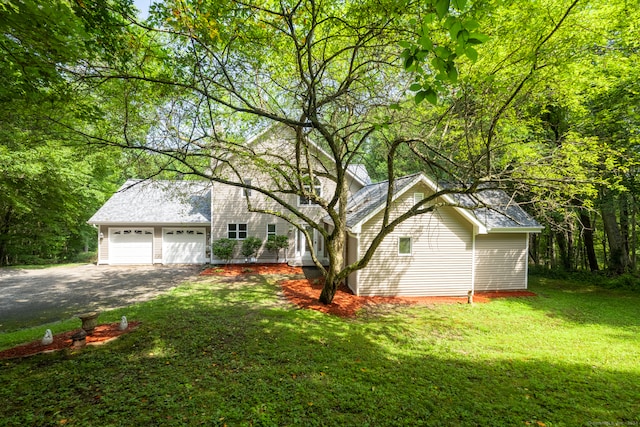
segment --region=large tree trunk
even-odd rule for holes
[[[637,219],[637,206],[636,199],[634,195],[632,195],[631,200],[632,205],[631,228],[631,258],[632,270],[635,271],[637,270],[637,253],[636,249],[637,245],[637,232],[636,228],[637,224],[636,217]]]
[[[628,255],[629,253],[629,207],[627,195],[624,193],[618,195],[619,207],[619,214],[620,220],[619,220],[621,235],[624,247]]]
[[[586,256],[588,263],[590,271],[598,271],[599,269],[595,250],[594,241],[594,232],[589,215],[584,209],[580,209],[579,217],[582,230],[581,230],[584,241],[584,247],[586,252]]]
[[[534,266],[538,266],[540,261],[539,256],[539,243],[540,239],[539,239],[537,234],[531,233],[529,236],[529,255]]]
[[[339,276],[339,272],[342,270],[344,263],[344,249],[345,237],[344,233],[339,232],[326,244],[330,262],[325,277],[325,282],[319,299],[322,304],[331,304],[337,290],[343,279]]]
[[[555,269],[556,265],[556,255],[554,239],[554,234],[550,227],[547,227],[547,253],[548,267],[551,269]]]
[[[330,304],[332,301],[339,286],[345,277],[338,274],[344,269],[344,255],[346,235],[346,212],[348,189],[346,180],[344,174],[339,173],[337,183],[336,191],[340,191],[339,197],[338,214],[338,219],[334,218],[334,229],[326,245],[330,262],[325,275],[325,282],[319,300],[322,304]]]
[[[8,260],[9,256],[7,245],[11,224],[13,209],[10,205],[4,214],[2,219],[2,223],[0,223],[0,266],[9,264]]]
[[[605,190],[602,193],[602,200],[601,211],[605,233],[606,234],[609,247],[609,269],[617,274],[621,274],[629,270],[630,262],[628,254],[625,246],[624,239],[617,221],[613,194]]]
[[[556,239],[558,246],[559,254],[562,267],[566,271],[571,271],[571,264],[570,246],[567,232],[562,231],[557,233],[556,234]]]

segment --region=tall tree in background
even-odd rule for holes
[[[433,146],[446,153],[457,153],[459,161],[487,174],[490,179],[502,181],[521,202],[530,202],[530,208],[549,229],[544,234],[553,252],[551,263],[558,256],[563,267],[569,270],[576,269],[578,256],[584,256],[591,270],[598,270],[594,233],[595,220],[608,216],[607,236],[614,245],[608,252],[623,253],[621,260],[624,264],[625,223],[619,201],[628,198],[629,168],[636,164],[637,142],[637,85],[627,80],[638,73],[638,51],[633,29],[637,28],[638,12],[626,2],[549,1],[545,2],[519,2],[517,8],[510,3],[494,2],[494,7],[479,11],[478,21],[491,38],[478,47],[479,59],[460,69],[461,78],[448,103],[441,110],[427,109],[425,122],[432,122]],[[618,267],[609,257],[611,270],[620,272],[626,269]],[[613,202],[606,205],[604,196],[613,192]],[[614,238],[618,228],[620,238]]]
[[[45,2],[8,0],[0,4],[0,115],[3,121],[0,130],[0,264],[69,258],[95,240],[93,231],[84,222],[113,188],[108,179],[113,172],[118,153],[87,152],[85,145],[78,145],[78,133],[68,133],[59,123],[72,123],[79,128],[89,125],[95,117],[96,108],[90,94],[79,92],[65,69],[78,67],[84,61],[108,56],[106,47],[113,46],[117,37],[108,29],[89,25],[89,14],[82,20],[70,1],[54,0]],[[107,8],[102,6],[94,16],[105,16]],[[94,42],[98,36],[105,38],[101,43]],[[122,26],[113,26],[118,34]]]

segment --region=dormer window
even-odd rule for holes
[[[252,190],[248,188],[244,188],[243,195],[246,197],[251,197],[252,193]],[[250,179],[244,179],[243,182],[246,185],[251,186],[252,184],[252,180]]]

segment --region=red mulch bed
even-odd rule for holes
[[[273,274],[281,274],[285,275],[296,274],[303,274],[303,271],[301,267],[294,267],[284,263],[278,263],[276,264],[229,264],[205,269],[199,274],[204,275],[233,276],[263,274],[261,275]]]
[[[56,351],[72,347],[72,337],[79,329],[54,335],[52,344],[48,345],[42,345],[41,340],[38,340],[9,349],[0,351],[0,360],[7,359],[24,357],[46,352]],[[119,329],[120,322],[97,325],[92,335],[87,335],[86,340],[87,345],[94,345],[101,344],[116,338],[136,328],[141,323],[138,321],[129,321],[127,329],[123,331]]]
[[[467,297],[377,297],[355,296],[347,286],[340,286],[335,295],[332,304],[324,305],[318,301],[323,285],[321,279],[311,280],[304,279],[300,280],[285,280],[280,283],[287,299],[302,308],[307,308],[342,317],[354,317],[357,311],[367,305],[380,304],[390,304],[405,305],[418,304],[467,303]],[[485,303],[495,298],[537,296],[531,291],[496,291],[494,292],[479,292],[474,294],[473,303]]]
[[[322,286],[322,279],[300,279],[298,280],[285,280],[280,282],[285,296],[289,301],[302,308],[311,309],[343,317],[354,317],[357,311],[367,305],[382,304],[390,304],[405,305],[418,304],[467,303],[467,297],[375,297],[355,296],[347,286],[340,286],[334,297],[332,304],[324,305],[318,301]],[[200,275],[235,276],[261,274],[272,274],[293,275],[304,274],[302,267],[293,267],[283,263],[277,264],[233,264],[221,265],[203,270]],[[494,292],[479,292],[474,294],[474,303],[485,303],[495,298],[516,297],[526,297],[535,296],[534,292],[524,291],[496,291]]]

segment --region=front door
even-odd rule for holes
[[[303,266],[310,266],[314,265],[311,254],[312,247],[315,252],[317,258],[322,262],[324,255],[324,243],[322,235],[316,230],[308,226],[305,229],[312,239],[312,241],[308,241],[305,235],[302,231],[298,230],[297,235],[296,249],[297,255],[301,258]]]

